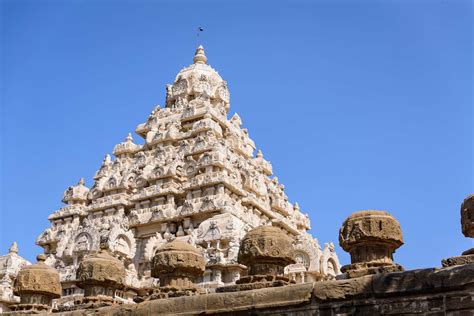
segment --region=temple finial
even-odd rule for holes
[[[133,141],[133,138],[131,133],[128,133],[128,134],[125,140],[129,142]]]
[[[294,204],[294,210],[299,211],[300,209],[299,205],[296,201]]]
[[[207,60],[204,49],[202,45],[199,45],[197,49],[196,50],[195,54],[194,59],[193,58],[195,64],[201,63],[202,64],[206,64]]]
[[[9,253],[18,253],[18,246],[16,242],[15,243],[14,241],[9,249]]]
[[[80,178],[79,183],[78,181],[78,185],[85,185],[85,181],[84,178]]]
[[[103,161],[103,164],[109,164],[111,162],[111,158],[109,154],[106,154]]]

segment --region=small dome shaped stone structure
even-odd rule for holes
[[[351,255],[351,264],[340,269],[344,272],[357,270],[361,273],[353,273],[353,276],[357,276],[382,272],[386,270],[395,271],[402,269],[401,266],[393,264],[393,252],[403,244],[403,237],[399,222],[386,211],[372,210],[366,210],[353,213],[344,222],[339,233],[339,242],[341,247]],[[390,267],[385,269],[380,269],[380,267]]]
[[[84,178],[81,178],[77,184],[73,186],[68,187],[64,193],[63,196],[62,202],[66,203],[67,204],[83,204],[87,201],[87,197],[89,192],[89,188],[86,187],[85,184]]]
[[[124,155],[122,156],[130,156],[134,154],[140,150],[141,146],[134,143],[133,142],[133,138],[130,132],[122,143],[118,144],[114,147],[113,154],[117,157]]]
[[[194,58],[194,63],[180,71],[177,75],[173,84],[168,86],[167,89],[168,90],[166,104],[171,106],[177,102],[181,102],[182,100],[191,101],[197,98],[209,99],[214,104],[218,104],[223,107],[223,110],[227,112],[229,110],[230,94],[226,83],[218,73],[217,71],[207,64],[207,59],[203,47],[199,46],[196,50]]]
[[[249,275],[283,275],[284,271],[284,267],[295,262],[294,257],[295,257],[293,245],[293,240],[278,227],[270,226],[260,226],[253,229],[246,234],[242,240],[238,255],[238,262],[249,267]]]
[[[61,291],[62,291],[59,274],[55,269],[45,264],[46,257],[43,253],[37,256],[37,263],[35,264],[26,266],[20,270],[16,278],[14,286],[14,294],[20,296],[20,303],[13,309],[19,311],[47,311],[51,309],[52,304],[52,300],[61,297]]]
[[[472,194],[467,197],[464,200],[461,206],[461,219],[462,231],[464,235],[464,236],[472,238],[474,237],[474,194]]]
[[[463,201],[461,205],[461,220],[462,232],[465,237],[472,238],[474,237],[474,194],[469,194]],[[442,260],[442,267],[454,266],[459,265],[470,264],[474,263],[474,248],[471,248],[463,252],[461,256],[457,256],[445,259]]]
[[[111,299],[115,297],[115,291],[118,289],[123,289],[125,283],[126,271],[123,263],[119,260],[111,255],[107,249],[105,249],[103,245],[100,252],[87,256],[83,260],[76,271],[77,285],[85,290],[84,294],[85,298],[90,298],[93,302],[96,298],[102,300],[107,297]]]
[[[186,288],[193,288],[195,279],[203,274],[205,270],[205,260],[201,252],[191,245],[185,242],[177,240],[174,240],[159,248],[154,256],[152,264],[152,276],[160,278],[160,286],[163,287]]]

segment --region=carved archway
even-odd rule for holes
[[[149,238],[146,243],[144,250],[143,257],[143,261],[149,262],[152,260],[155,253],[157,249],[163,245],[166,241],[165,238],[164,240],[158,232],[155,236]]]
[[[132,259],[135,255],[136,251],[136,242],[133,233],[129,230],[125,231],[125,230],[117,226],[116,226],[111,229],[109,236],[109,246],[112,252],[120,256],[128,259]]]

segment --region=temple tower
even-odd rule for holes
[[[196,280],[196,286],[213,289],[219,286],[234,284],[241,274],[246,274],[246,267],[237,262],[240,241],[249,230],[261,225],[277,226],[294,241],[296,265],[285,267],[285,273],[291,276],[297,270],[300,282],[333,277],[339,273],[339,265],[333,243],[327,243],[323,250],[315,239],[307,232],[310,228],[309,216],[301,212],[297,203],[290,203],[283,186],[273,174],[272,166],[257,149],[236,113],[229,120],[230,95],[226,81],[208,64],[204,50],[201,46],[196,49],[193,63],[180,71],[171,85],[167,85],[165,107],[157,106],[143,124],[138,125],[135,132],[143,141],[135,143],[131,134],[113,149],[114,159],[106,155],[89,190],[84,180],[66,190],[63,201],[68,204],[49,216],[52,225],[37,238],[37,243],[45,249],[48,264],[58,269],[65,293],[71,295],[83,293],[76,285],[76,269],[87,253],[99,251],[99,240],[107,240],[110,252],[123,263],[126,273],[124,294],[130,292],[130,299],[139,289],[155,287],[159,281],[151,275],[152,262],[157,250],[173,240],[189,243],[203,254],[206,263],[204,275]]]

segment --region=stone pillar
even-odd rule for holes
[[[474,237],[474,194],[472,194],[466,197],[461,205],[461,220],[462,232],[465,237],[472,238]],[[463,252],[461,256],[452,257],[447,259],[442,259],[442,266],[445,267],[465,264],[474,263],[474,247]]]
[[[158,250],[153,258],[152,267],[152,276],[160,279],[160,288],[154,294],[156,298],[184,296],[197,294],[199,292],[195,285],[195,279],[203,275],[205,268],[205,261],[204,257],[200,251],[191,245],[182,241],[175,240],[167,243]]]
[[[287,265],[295,263],[293,241],[282,229],[272,226],[260,226],[248,232],[242,240],[238,255],[238,263],[248,266],[248,276],[244,276],[237,280],[235,285],[218,288],[217,292],[238,291],[285,285],[296,282],[284,276],[284,269]]]
[[[97,253],[87,256],[80,264],[76,272],[77,284],[80,288],[84,289],[84,294],[83,303],[93,303],[110,304],[114,303],[115,294],[116,290],[122,290],[124,287],[126,275],[126,271],[122,262],[110,254],[108,249],[106,243],[101,243],[101,250]]]
[[[341,228],[339,234],[339,242],[341,247],[351,255],[351,264],[341,268],[341,271],[349,278],[359,277],[365,275],[386,272],[404,271],[401,266],[393,262],[393,252],[403,244],[402,233],[399,222],[387,212],[372,210],[355,212],[346,219]]]
[[[14,290],[14,294],[20,296],[20,303],[12,307],[12,310],[23,313],[29,313],[50,312],[52,307],[52,300],[61,297],[61,287],[59,273],[53,268],[45,264],[46,256],[43,254],[37,256],[37,264],[26,266],[20,270],[15,281]]]

